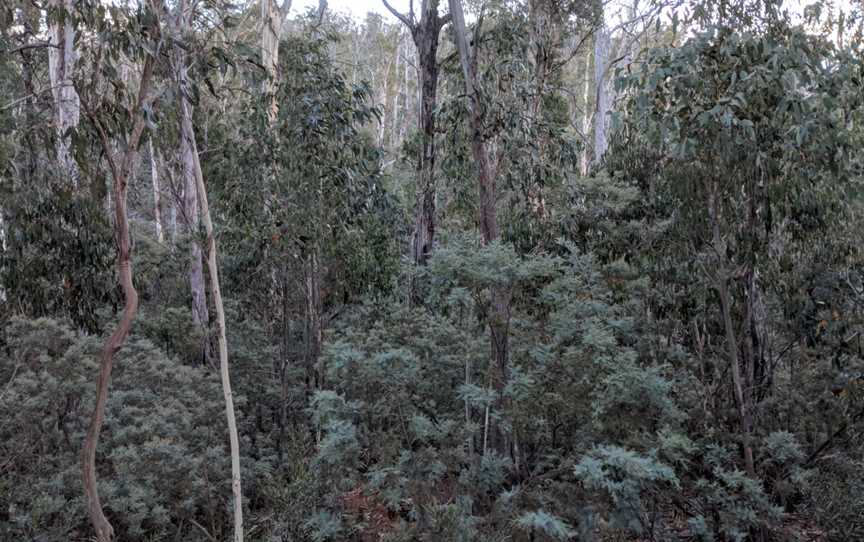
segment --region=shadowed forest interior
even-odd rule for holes
[[[0,15],[0,541],[244,542],[864,541],[864,243],[864,7],[851,1],[709,0],[410,0],[355,18],[326,3],[301,8],[286,0],[2,0]]]

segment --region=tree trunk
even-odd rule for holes
[[[479,218],[482,244],[485,246],[498,240],[500,236],[496,212],[497,197],[495,172],[490,163],[486,140],[483,136],[484,121],[476,79],[476,53],[470,49],[460,0],[449,0],[455,38],[465,79],[467,93],[470,99],[469,116],[469,123],[471,134],[471,149],[477,173],[479,192]],[[503,393],[509,378],[509,368],[508,364],[510,309],[511,292],[507,287],[495,286],[491,292],[491,308],[489,316],[490,338],[490,367],[492,384],[499,396],[499,409],[506,410]],[[495,447],[501,455],[509,453],[510,443],[509,437],[499,430],[495,440]]]
[[[604,24],[598,29],[595,39],[594,55],[595,59],[595,92],[596,96],[594,120],[594,165],[600,163],[608,147],[607,136],[607,116],[610,109],[607,79],[607,71],[609,59],[610,37],[608,28]]]
[[[209,338],[209,317],[203,271],[202,252],[199,240],[199,199],[197,183],[197,146],[192,119],[192,107],[184,91],[189,87],[187,79],[187,60],[185,50],[179,46],[174,49],[174,77],[177,90],[180,121],[180,157],[183,173],[183,216],[190,242],[189,267],[189,279],[192,302],[191,307],[194,326],[202,333],[201,359],[207,364],[211,358]],[[175,32],[179,40],[187,32],[191,24],[189,11],[185,0],[181,0],[176,7],[175,22]]]
[[[131,133],[127,139],[128,145],[118,163],[106,132],[101,120],[95,117],[89,108],[87,112],[98,133],[103,151],[107,158],[113,182],[115,220],[114,226],[118,248],[117,262],[119,278],[125,301],[123,312],[117,327],[105,343],[100,356],[100,368],[97,384],[95,406],[84,442],[82,453],[82,473],[88,513],[99,542],[110,542],[113,537],[113,529],[104,514],[98,491],[95,460],[99,437],[104,418],[114,354],[120,349],[128,334],[137,313],[138,295],[133,283],[131,260],[131,249],[126,201],[128,182],[131,176],[139,143],[145,124],[142,113],[145,107],[149,107],[154,61],[153,56],[147,56],[143,68],[137,100],[131,116],[135,120]]]
[[[158,160],[156,155],[152,135],[149,140],[149,148],[151,172],[151,176],[154,199],[154,214],[155,234],[159,243],[164,243],[164,237],[161,213],[161,196],[159,178]]]
[[[207,259],[211,290],[216,315],[218,346],[220,365],[220,372],[226,409],[226,414],[229,436],[232,471],[232,483],[234,526],[234,542],[243,542],[244,535],[243,528],[242,496],[240,462],[239,439],[235,415],[230,379],[227,345],[225,315],[219,279],[215,238],[204,181],[198,157],[197,148],[195,148],[195,157],[197,188],[207,240]]]
[[[204,282],[202,251],[199,242],[199,212],[195,165],[196,146],[191,107],[186,98],[181,96],[180,100],[181,132],[180,148],[184,182],[184,203],[183,216],[185,220],[187,233],[190,238],[189,271],[189,280],[192,299],[192,316],[195,327],[201,332],[203,337],[202,348],[202,357],[205,361],[209,361],[209,313]]]
[[[755,477],[754,456],[750,440],[753,426],[751,414],[750,402],[746,399],[749,395],[749,389],[745,389],[745,384],[742,377],[738,349],[738,344],[731,312],[731,296],[728,285],[729,273],[727,262],[718,262],[714,283],[720,299],[721,309],[726,338],[734,398],[739,418],[743,441],[743,456],[747,473]],[[726,246],[720,231],[720,202],[719,188],[713,183],[708,203],[712,229],[713,249],[721,258],[725,258]]]
[[[56,150],[58,162],[62,171],[74,186],[78,185],[80,174],[72,152],[71,137],[67,132],[77,127],[80,116],[80,100],[73,83],[73,73],[77,57],[74,44],[75,36],[75,29],[71,20],[71,13],[73,9],[73,0],[51,0],[49,18],[49,36],[51,47],[48,48],[49,68],[49,75],[54,105],[54,121],[56,136]]]
[[[307,371],[315,376],[315,389],[321,390],[325,388],[326,382],[326,372],[324,367],[319,366],[320,355],[323,342],[322,311],[321,285],[320,276],[320,257],[317,244],[314,244],[307,257],[305,274],[306,328],[306,355]]]
[[[378,147],[383,147],[384,141],[385,129],[387,125],[388,118],[387,114],[388,108],[390,77],[390,72],[395,58],[390,58],[386,64],[383,76],[383,81],[382,96],[380,101],[383,109],[378,131],[377,140]]]
[[[419,110],[415,111],[412,107],[412,94],[410,91],[409,86],[411,67],[408,61],[408,53],[407,46],[403,53],[404,83],[404,100],[403,113],[399,128],[399,140],[400,144],[405,141],[407,133],[409,119],[412,111],[419,117]],[[415,88],[418,87],[416,72],[415,70]],[[416,109],[416,97],[413,101]]]
[[[234,529],[234,542],[242,542],[244,537],[243,529],[242,494],[239,449],[239,440],[230,381],[225,316],[219,278],[215,237],[197,146],[190,105],[181,92],[180,107],[180,115],[184,170],[187,188],[192,188],[186,194],[186,203],[189,204],[189,194],[197,194],[196,209],[199,203],[206,235],[207,261],[212,299],[216,315],[217,335],[220,373],[226,410],[232,470],[232,482]],[[175,68],[178,76],[178,91],[185,82],[185,57],[181,51],[178,55],[178,64]],[[178,16],[181,32],[189,28],[190,24],[185,12],[185,2],[181,1],[178,7]],[[203,272],[201,280],[203,285]]]
[[[592,113],[589,108],[590,96],[591,78],[589,77],[591,65],[591,55],[586,53],[584,73],[583,108],[582,128],[584,147],[581,158],[580,169],[581,176],[587,176],[590,164],[590,147],[588,139],[590,134]]]
[[[420,76],[420,112],[419,125],[421,136],[421,149],[417,164],[417,179],[414,229],[412,237],[411,252],[413,262],[417,265],[425,265],[433,249],[435,232],[435,204],[436,194],[435,171],[436,152],[435,141],[435,114],[439,68],[437,57],[440,29],[450,20],[450,16],[441,17],[438,13],[439,0],[422,0],[420,19],[418,23],[392,9],[385,0],[384,5],[409,28],[417,51]]]
[[[291,0],[284,0],[280,7],[275,0],[261,0],[262,35],[261,40],[261,62],[266,70],[266,77],[263,84],[263,93],[269,100],[268,116],[271,126],[275,121],[278,111],[278,105],[275,95],[275,91],[278,74],[278,65],[279,45],[287,17],[292,4]]]
[[[397,152],[399,143],[398,137],[399,133],[400,104],[404,91],[405,81],[402,77],[400,67],[400,63],[402,54],[402,34],[400,30],[397,36],[397,46],[395,56],[395,66],[394,73],[396,80],[396,85],[391,118],[390,141],[390,148]]]

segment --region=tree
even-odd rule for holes
[[[436,150],[435,141],[437,97],[439,66],[437,55],[440,31],[451,19],[451,15],[438,15],[439,0],[422,0],[419,21],[415,19],[412,1],[407,15],[398,12],[384,0],[384,4],[390,12],[406,26],[411,34],[417,51],[420,77],[420,97],[419,128],[421,136],[417,168],[417,185],[414,227],[411,245],[412,260],[417,265],[425,265],[434,247],[436,194],[435,173]]]
[[[485,137],[484,105],[477,73],[477,54],[479,43],[478,38],[483,19],[481,13],[475,29],[474,47],[469,46],[461,0],[450,0],[450,12],[452,16],[454,37],[458,51],[469,102],[469,123],[471,152],[475,163],[479,195],[479,220],[482,245],[487,246],[498,241],[500,237],[497,216],[496,168],[492,167]],[[493,286],[491,290],[491,307],[488,320],[490,333],[490,358],[494,373],[492,380],[500,397],[509,379],[508,354],[511,293],[507,287]],[[509,442],[502,432],[497,439],[497,449],[503,453],[509,453]]]
[[[851,150],[855,132],[849,123],[859,102],[850,88],[857,68],[842,55],[834,56],[832,47],[822,38],[809,36],[780,19],[772,19],[764,30],[749,29],[740,33],[723,24],[712,25],[679,48],[663,47],[652,52],[646,69],[630,81],[640,81],[631,103],[636,127],[665,157],[662,189],[685,203],[688,250],[698,251],[700,272],[716,293],[740,435],[745,469],[752,476],[757,476],[753,445],[760,403],[766,396],[774,379],[768,353],[764,276],[780,272],[769,254],[772,246],[790,250],[814,223],[801,222],[800,208],[788,202],[803,190],[830,206],[846,190],[855,165]],[[792,239],[786,238],[790,221],[799,224]],[[733,68],[747,65],[746,72]]]
[[[192,118],[191,105],[186,95],[189,91],[189,82],[186,75],[186,55],[182,43],[182,37],[190,35],[192,16],[191,8],[187,8],[185,0],[180,0],[176,8],[175,21],[175,30],[178,36],[175,54],[174,76],[179,100],[181,150],[185,181],[184,190],[187,211],[197,214],[199,203],[206,236],[207,260],[211,293],[216,314],[217,335],[220,379],[222,383],[230,447],[234,526],[234,542],[243,542],[243,508],[240,463],[239,439],[229,369],[225,311],[221,291],[215,236]],[[198,325],[207,326],[206,301],[204,297],[200,247],[193,238],[192,245],[193,267],[192,271],[193,315]],[[205,332],[205,356],[207,351],[208,338]],[[197,215],[193,223],[197,224]]]
[[[54,119],[56,134],[56,146],[57,160],[74,187],[78,185],[80,175],[72,151],[72,141],[70,131],[77,127],[80,115],[80,101],[73,83],[73,77],[78,54],[75,48],[75,18],[72,0],[50,0],[48,13],[50,46],[48,50],[50,80],[54,104]]]
[[[190,242],[189,263],[189,282],[192,301],[192,318],[202,335],[201,358],[205,363],[209,362],[211,357],[209,330],[209,315],[204,280],[201,245],[199,241],[199,201],[197,177],[200,173],[200,166],[197,162],[197,147],[192,118],[193,114],[189,96],[192,90],[187,74],[187,52],[181,45],[191,33],[192,7],[188,6],[185,0],[179,0],[173,18],[173,28],[177,45],[172,50],[172,70],[176,91],[179,120],[179,150],[183,182],[183,216]]]
[[[292,4],[292,0],[283,0],[280,6],[276,0],[261,0],[261,64],[265,67],[266,77],[263,84],[263,94],[270,97],[269,119],[273,122],[278,111],[278,104],[274,96],[274,88],[277,83],[279,58],[279,43],[283,35],[288,15]]]
[[[158,52],[162,45],[161,26],[159,16],[162,6],[157,0],[152,0],[146,6],[147,21],[142,28],[138,52],[143,58],[143,66],[136,96],[126,115],[130,124],[124,134],[124,146],[119,152],[115,151],[110,138],[109,127],[102,117],[104,104],[94,100],[105,97],[88,96],[82,103],[88,118],[97,134],[107,161],[113,183],[115,232],[117,244],[117,268],[125,303],[119,323],[104,344],[100,357],[100,366],[94,410],[85,439],[82,454],[82,468],[88,512],[99,542],[110,542],[114,535],[114,529],[104,514],[97,486],[96,467],[96,451],[103,422],[114,355],[122,346],[130,330],[138,309],[138,294],[133,283],[127,199],[128,185],[132,177],[139,144],[146,126],[145,112],[149,110],[153,100],[154,71]],[[126,21],[116,21],[120,26]]]

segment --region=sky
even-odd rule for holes
[[[357,19],[363,19],[368,12],[376,12],[386,17],[384,18],[391,22],[397,21],[384,6],[382,0],[328,0],[328,8],[335,11],[348,13],[352,15]],[[292,13],[298,13],[304,11],[311,6],[318,7],[318,0],[294,0],[292,7]],[[409,0],[388,0],[389,4],[399,11],[404,13],[408,11]],[[420,0],[415,0],[415,10],[419,6]]]
[[[391,22],[397,21],[384,6],[382,0],[328,0],[328,9],[351,14],[356,19],[363,19],[368,12],[377,12]],[[304,11],[310,6],[318,7],[318,0],[293,0],[292,13]],[[815,0],[787,0],[786,4],[792,9],[793,13],[803,11],[803,6],[811,4]],[[389,4],[399,11],[405,14],[408,10],[409,0],[388,0]],[[834,4],[848,11],[854,0],[834,0]],[[415,0],[415,9],[419,9],[420,0]],[[443,6],[447,2],[441,2]]]

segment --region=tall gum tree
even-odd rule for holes
[[[479,220],[482,245],[486,246],[500,240],[500,231],[497,219],[497,191],[496,184],[497,168],[492,165],[485,133],[483,107],[477,72],[477,48],[469,45],[461,0],[449,0],[454,36],[465,81],[466,93],[469,99],[469,121],[471,154],[474,160],[478,180],[479,198]],[[509,379],[509,337],[511,292],[507,287],[495,286],[491,288],[491,308],[489,316],[491,380],[503,407],[504,391]],[[496,431],[495,446],[501,454],[509,454],[510,439],[500,431]],[[482,23],[482,16],[477,23],[477,33]]]
[[[261,62],[266,71],[266,77],[263,86],[263,94],[269,97],[269,104],[268,117],[272,125],[275,120],[278,110],[278,105],[275,95],[275,87],[278,74],[279,41],[281,40],[287,21],[287,17],[292,5],[292,0],[283,0],[281,4],[274,0],[261,0],[261,18],[262,22],[261,39]]]
[[[178,2],[175,20],[175,81],[179,98],[180,112],[179,116],[182,156],[186,190],[194,194],[196,213],[199,205],[206,236],[205,242],[211,295],[216,316],[217,337],[220,379],[222,384],[228,430],[231,464],[231,485],[233,498],[234,542],[244,542],[239,440],[230,377],[225,314],[219,278],[216,241],[197,144],[190,103],[186,95],[188,88],[186,49],[182,46],[183,38],[191,32],[193,12],[184,0]],[[203,297],[203,274],[200,282]],[[200,266],[200,247],[198,253]],[[206,300],[203,304],[206,310]]]
[[[209,326],[209,313],[206,296],[201,244],[198,239],[200,221],[199,200],[195,168],[196,153],[195,136],[193,125],[193,110],[188,96],[190,91],[187,73],[187,51],[178,45],[172,52],[172,70],[177,93],[177,104],[180,121],[180,136],[179,149],[183,178],[183,196],[182,215],[190,238],[189,267],[189,282],[192,301],[192,311],[193,323],[203,336],[201,354],[204,361],[209,363],[210,357]],[[191,25],[191,9],[185,0],[180,0],[177,4],[173,18],[172,30],[178,43],[183,43],[184,37]]]
[[[69,131],[78,126],[80,117],[80,100],[73,83],[73,75],[78,55],[75,46],[75,28],[73,8],[73,0],[51,0],[48,6],[49,34],[50,45],[48,49],[49,75],[53,100],[53,112],[56,137],[56,155],[62,171],[69,179],[74,187],[78,185],[80,174],[72,152],[72,143]]]
[[[435,213],[436,203],[435,164],[436,158],[435,135],[438,77],[440,65],[437,56],[440,31],[451,19],[451,15],[438,15],[439,0],[422,0],[420,8],[420,20],[416,20],[413,0],[410,2],[408,15],[403,14],[394,9],[384,0],[385,7],[408,28],[418,53],[420,80],[420,108],[419,125],[421,137],[421,148],[417,166],[417,186],[414,228],[411,244],[412,261],[418,265],[425,265],[433,249],[435,233]]]
[[[141,45],[143,52],[144,60],[136,98],[128,113],[131,125],[123,140],[122,149],[117,151],[97,103],[82,102],[87,115],[97,134],[108,165],[113,184],[114,208],[114,226],[117,245],[117,266],[119,279],[124,298],[124,308],[117,326],[105,342],[101,352],[94,410],[86,433],[82,451],[82,471],[88,514],[99,542],[110,542],[114,536],[113,528],[104,513],[98,490],[95,460],[99,437],[104,420],[114,356],[124,343],[136,316],[138,307],[138,295],[133,282],[133,273],[131,261],[131,249],[127,203],[128,184],[133,175],[139,146],[146,124],[144,112],[152,106],[154,69],[157,55],[162,43],[160,17],[162,6],[160,0],[151,0],[147,7],[150,16],[146,34],[154,43]]]

